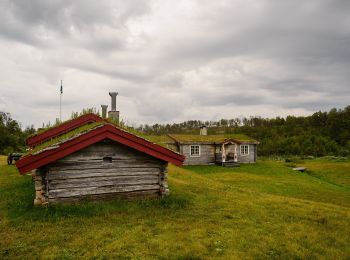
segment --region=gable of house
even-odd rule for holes
[[[87,198],[91,200],[117,197],[121,198],[150,197],[157,197],[167,193],[168,189],[166,179],[166,170],[167,162],[108,139],[104,139],[45,166],[42,172],[45,177],[44,181],[45,185],[45,199],[49,202],[72,202]]]

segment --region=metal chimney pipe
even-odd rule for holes
[[[102,111],[102,118],[106,118],[107,116],[107,111],[108,105],[101,105]]]
[[[109,94],[111,97],[111,111],[108,112],[108,118],[115,122],[119,124],[119,111],[116,111],[116,97],[118,94],[118,92],[109,92]]]
[[[118,92],[109,92],[109,94],[111,97],[111,111],[116,111],[116,97],[118,94]]]

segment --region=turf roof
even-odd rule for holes
[[[66,133],[51,139],[39,145],[34,147],[29,153],[30,154],[40,153],[45,150],[52,148],[50,147],[55,147],[61,143],[62,143],[90,131],[106,124],[110,124],[124,131],[137,136],[153,143],[167,148],[167,143],[173,140],[166,136],[148,136],[141,133],[133,129],[126,128],[116,124],[111,121],[107,120],[105,121],[97,122],[86,124],[70,131]]]
[[[57,124],[52,125],[52,126],[41,128],[34,133],[30,135],[29,134],[29,138],[39,135],[52,129],[60,126],[64,124],[66,124],[74,120],[76,120],[87,115],[92,114],[98,116],[100,115],[93,113],[85,113],[78,116],[79,117],[71,118],[69,119],[61,122]]]
[[[86,124],[82,126],[72,130],[66,133],[51,139],[34,147],[33,149],[29,151],[29,155],[30,154],[38,153],[52,146],[58,145],[58,144],[66,141],[77,136],[92,130],[96,128],[105,124],[104,122],[96,122],[94,123]]]
[[[217,143],[221,143],[227,139],[233,139],[238,140],[242,142],[257,142],[257,141],[243,134],[235,134],[215,135],[183,135],[173,134],[175,135],[170,135],[179,142],[187,143],[194,142],[206,142]]]
[[[141,137],[151,142],[161,145],[166,146],[166,144],[170,143],[175,141],[168,136],[166,135],[141,135]]]

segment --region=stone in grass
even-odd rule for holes
[[[306,168],[304,167],[297,167],[293,168],[294,171],[298,171],[302,172],[306,171]]]

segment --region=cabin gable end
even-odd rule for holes
[[[121,144],[110,140],[105,139],[60,159],[43,167],[35,172],[35,177],[42,186],[41,192],[41,196],[36,196],[36,203],[39,199],[44,202],[74,202],[84,199],[93,200],[111,198],[157,197],[166,195],[169,193],[166,174],[167,162],[153,157]]]

